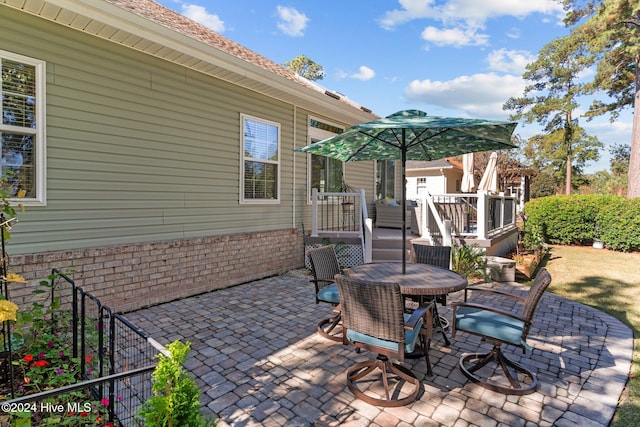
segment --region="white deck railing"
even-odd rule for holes
[[[414,213],[417,227],[412,226],[412,232],[436,245],[451,244],[451,237],[473,238],[486,240],[494,237],[503,232],[513,230],[516,226],[516,197],[489,194],[483,190],[473,194],[454,194],[428,195],[420,200]],[[312,222],[311,237],[327,237],[333,239],[358,239],[362,248],[363,262],[371,262],[372,250],[373,222],[369,217],[364,189],[358,192],[344,193],[319,192],[313,188],[311,218]]]
[[[348,193],[326,192],[319,192],[314,188],[312,192],[312,203],[311,218],[312,222],[311,237],[318,237],[322,236],[336,239],[343,238],[359,238],[361,243],[364,262],[371,262],[372,246],[373,220],[369,218],[364,189],[357,192]]]
[[[482,239],[488,239],[505,230],[515,228],[517,202],[515,197],[500,195],[491,195],[483,191],[479,191],[475,194],[454,194],[428,195],[419,201],[419,207],[416,211],[419,226],[417,230],[422,237],[429,240],[434,244],[442,244],[442,240],[447,238],[449,233],[454,236]],[[446,223],[450,223],[450,232],[447,228]]]

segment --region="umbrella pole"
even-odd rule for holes
[[[406,130],[404,127],[402,130],[402,145],[401,149],[402,155],[401,161],[402,177],[401,185],[402,203],[400,211],[402,215],[402,231],[403,235],[402,244],[402,274],[406,274],[406,154],[407,150],[406,143]]]

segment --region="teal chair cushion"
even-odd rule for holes
[[[524,326],[524,322],[512,318],[501,314],[471,307],[461,306],[457,308],[455,321],[457,329],[495,338],[501,341],[515,345],[523,346],[528,350],[532,349],[522,338],[522,334]]]
[[[347,330],[347,338],[352,342],[358,342],[395,351],[398,351],[398,343],[373,337],[369,335],[360,333],[352,330]],[[412,330],[405,330],[405,353],[410,353],[414,351],[417,340],[419,336],[420,329],[422,325],[422,319],[420,319]],[[410,318],[410,314],[404,314],[405,325]]]
[[[337,285],[334,283],[319,290],[317,296],[318,300],[330,303],[336,304],[340,304],[339,294]]]

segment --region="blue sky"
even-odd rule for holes
[[[331,0],[315,1],[239,0],[156,0],[164,5],[279,63],[283,63],[303,53],[324,67],[326,76],[318,83],[327,89],[338,92],[382,117],[404,109],[420,109],[432,115],[508,120],[508,112],[502,110],[502,105],[509,97],[522,95],[526,82],[520,78],[527,63],[534,60],[540,48],[555,38],[568,33],[562,23],[563,12],[556,0]],[[614,124],[604,117],[589,122],[579,118],[579,124],[606,144],[599,162],[587,166],[587,173],[609,168],[608,145],[616,143],[630,144],[631,138],[631,112],[626,110]],[[538,126],[518,124],[515,133],[526,139],[539,131]],[[589,107],[586,99],[582,109]]]

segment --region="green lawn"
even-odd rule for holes
[[[640,419],[640,305],[637,300],[640,293],[640,253],[624,253],[594,249],[589,247],[553,246],[544,264],[553,278],[549,291],[599,309],[615,317],[630,327],[634,334],[634,352],[630,378],[613,421],[613,426],[637,426]]]

